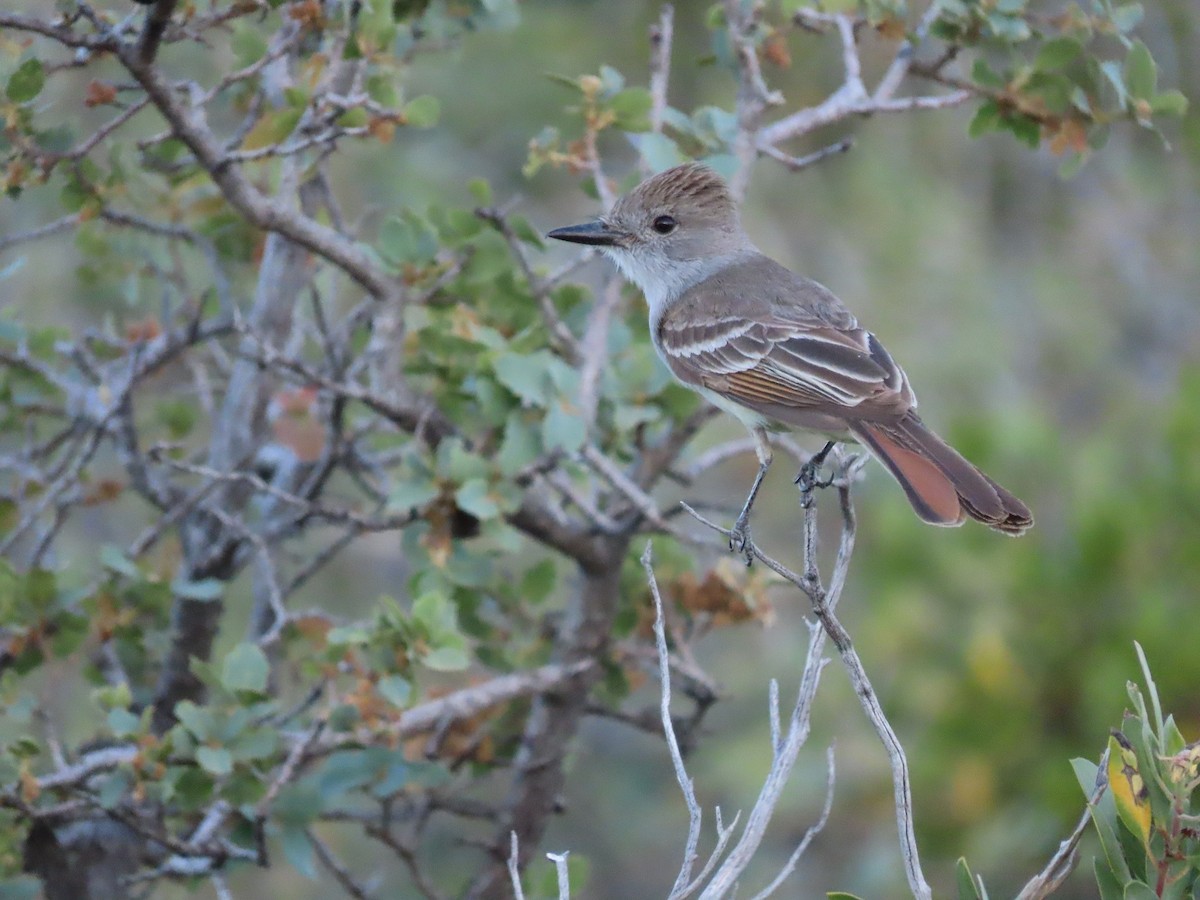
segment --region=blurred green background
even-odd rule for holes
[[[1161,65],[1161,82],[1191,96],[1193,112],[1169,131],[1170,153],[1154,135],[1127,124],[1073,181],[1060,180],[1052,154],[1028,151],[1003,134],[968,140],[969,108],[847,122],[793,148],[798,155],[852,133],[855,149],[798,175],[761,160],[748,195],[745,224],[764,251],[833,288],[886,344],[917,387],[926,421],[1035,509],[1037,528],[1014,542],[974,526],[947,531],[921,526],[890,479],[873,463],[858,491],[859,543],[841,613],[909,755],[919,836],[927,874],[940,894],[951,888],[955,858],[965,855],[996,897],[1011,895],[1048,858],[1083,809],[1068,758],[1098,756],[1126,704],[1125,681],[1138,676],[1133,641],[1143,644],[1165,703],[1190,741],[1200,737],[1200,270],[1200,10],[1193,0],[1150,0],[1142,34]],[[653,2],[526,2],[513,29],[470,35],[454,52],[417,58],[409,95],[429,92],[442,98],[443,122],[433,131],[402,130],[391,147],[372,142],[348,149],[334,167],[348,213],[438,201],[468,204],[467,179],[483,175],[501,198],[521,193],[524,213],[543,230],[599,212],[572,174],[545,168],[529,181],[520,176],[528,142],[571,98],[544,73],[578,75],[608,64],[644,84]],[[825,671],[811,739],[749,880],[769,880],[818,813],[825,789],[824,746],[836,741],[838,770],[833,816],[779,896],[818,896],[836,888],[879,899],[905,896],[886,759],[836,662]],[[687,820],[661,741],[609,722],[592,720],[576,745],[564,815],[552,821],[544,849],[586,856],[592,872],[587,898],[661,897],[675,876]],[[725,690],[689,766],[706,811],[719,804],[727,817],[752,805],[769,762],[767,684],[777,678],[786,704],[795,692],[806,636],[802,597],[778,590],[774,625],[720,630],[701,645],[701,659]],[[98,302],[74,274],[79,258],[70,235],[27,248],[25,266],[0,285],[4,302],[32,321],[95,320]],[[703,4],[679,3],[670,99],[679,108],[732,102],[733,84],[718,68],[698,64],[709,51]],[[818,101],[841,80],[833,42],[802,34],[792,40],[793,67],[766,73],[795,107]],[[757,510],[756,537],[768,552],[793,565],[798,559],[799,515],[787,465],[776,465]],[[397,577],[391,543],[373,540],[331,570],[330,578],[352,578],[362,610]],[[753,475],[755,461],[748,453],[681,495],[735,507]],[[333,893],[290,872],[245,871],[230,882],[238,897],[255,887],[299,899]],[[5,231],[22,230],[58,214],[34,192],[0,207]],[[1083,864],[1062,897],[1095,897],[1087,843]],[[605,145],[610,174],[626,177],[635,163],[629,146]],[[705,430],[696,449],[739,435],[740,426],[722,417]],[[889,47],[867,43],[868,78],[887,62]],[[445,834],[446,869],[470,852]],[[551,246],[542,262],[549,267],[567,260],[570,249]],[[604,263],[595,262],[580,276],[598,283]],[[827,526],[834,519],[832,497],[821,497]],[[223,65],[197,55],[196,66]]]

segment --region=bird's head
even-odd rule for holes
[[[688,273],[712,270],[712,265],[752,248],[741,226],[736,204],[725,181],[712,169],[700,163],[689,163],[665,171],[644,181],[616,202],[611,211],[593,222],[556,229],[547,235],[554,239],[597,246],[618,265],[622,272],[648,295],[665,282],[675,282]]]

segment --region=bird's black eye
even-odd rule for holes
[[[658,233],[664,235],[668,234],[675,230],[678,224],[677,220],[673,217],[669,215],[661,215],[656,218],[652,224],[653,229]]]

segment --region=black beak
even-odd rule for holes
[[[611,228],[602,221],[596,221],[583,224],[559,228],[549,232],[547,236],[554,239],[581,244],[600,246],[612,246],[618,244],[626,237],[624,233]]]

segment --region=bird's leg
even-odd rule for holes
[[[757,428],[752,431],[756,444],[756,453],[760,463],[760,467],[747,497],[730,533],[729,540],[729,550],[744,554],[747,566],[752,565],[753,553],[751,549],[749,518],[753,504],[773,458],[771,449],[765,433],[762,429]]]
[[[801,468],[794,482],[800,487],[802,498],[802,506],[806,508],[811,504],[813,489],[829,487],[833,481],[833,477],[823,481],[818,478],[820,469],[828,455],[835,445],[835,441],[828,441],[822,450],[812,456]]]

